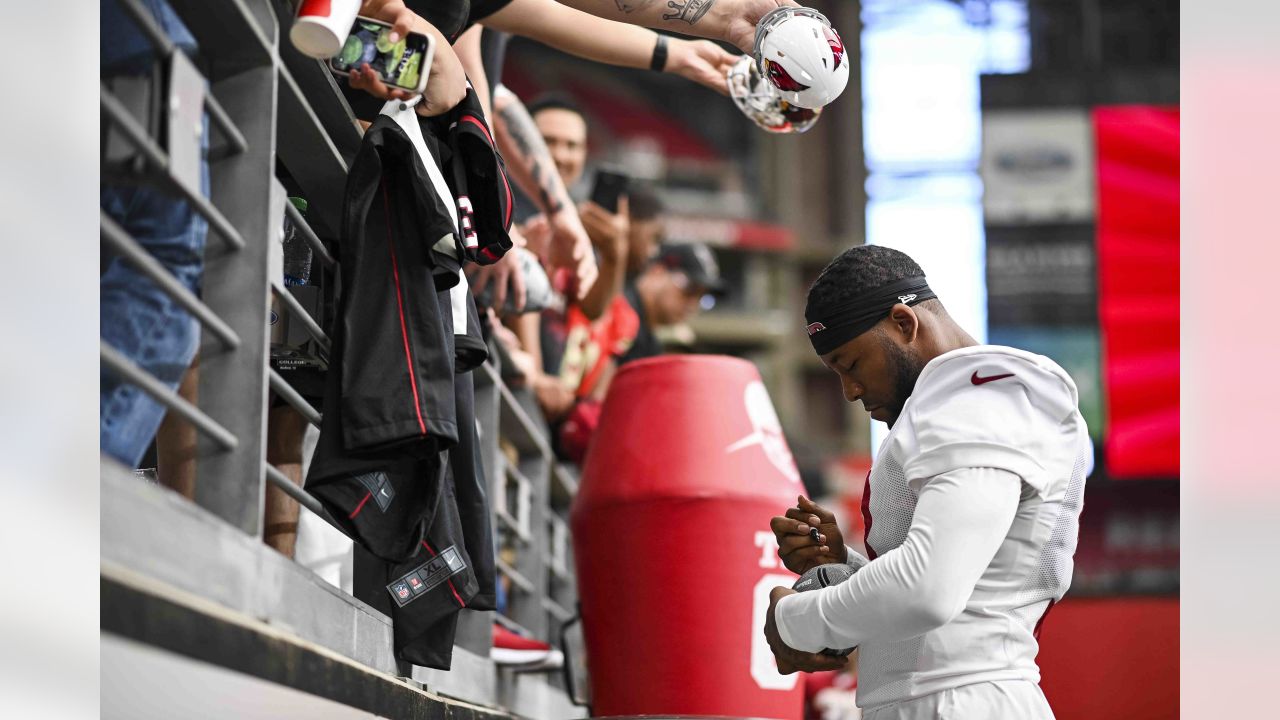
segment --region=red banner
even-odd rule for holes
[[[1179,151],[1180,123],[1178,108],[1126,106],[1095,108],[1093,115],[1096,132],[1098,195],[1098,226],[1099,319],[1102,337],[1106,414],[1105,459],[1109,475],[1118,478],[1178,477],[1179,473]]]

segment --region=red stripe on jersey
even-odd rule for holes
[[[513,194],[511,189],[505,171],[504,173],[499,166],[499,173],[503,182],[503,186],[506,196],[506,211],[504,219],[504,223],[507,228],[511,227],[513,208]],[[492,137],[488,129],[482,121],[471,115],[462,115],[461,121],[468,122],[479,128],[490,145],[495,147],[496,154],[496,147]]]
[[[388,247],[391,258],[400,326],[411,388],[414,407],[422,436],[427,434],[421,409],[410,343],[407,336],[407,327],[405,319],[402,297],[402,291],[398,271],[398,264],[395,252],[392,229],[392,223],[388,196],[384,181],[379,180],[384,200],[384,209]]]
[[[362,510],[368,501],[372,496],[372,491],[367,491],[366,495],[349,515],[349,519],[354,519]]]
[[[872,524],[872,518],[869,505],[871,491],[870,480],[871,471],[869,470],[866,477],[861,503],[861,508],[864,524],[864,545],[867,551],[869,559],[874,560],[877,556],[876,552],[869,543],[869,535]]]
[[[450,579],[446,581],[453,595],[461,607],[466,607],[465,603],[460,596]],[[422,545],[426,548],[433,558],[437,556],[437,554],[429,545],[426,540],[422,540]]]

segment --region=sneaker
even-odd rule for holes
[[[524,666],[535,665],[542,669],[553,669],[563,666],[563,654],[558,650],[545,643],[519,635],[496,623],[493,626],[493,646],[491,650],[491,658],[495,663],[503,665],[519,665]]]

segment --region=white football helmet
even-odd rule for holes
[[[850,70],[844,44],[825,16],[811,8],[786,6],[777,8],[764,16],[757,25],[753,53],[759,72],[780,91],[782,99],[796,106],[811,109],[821,108],[836,99],[845,88]]]
[[[765,80],[759,71],[753,58],[743,55],[726,74],[729,93],[739,109],[762,129],[772,133],[804,133],[817,121],[822,109],[809,109],[796,106],[783,99],[775,86]]]

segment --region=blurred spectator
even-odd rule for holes
[[[571,188],[582,178],[587,158],[587,121],[581,109],[565,96],[544,95],[527,105],[529,113],[548,148],[556,168],[565,185]]]
[[[179,386],[196,352],[200,336],[198,323],[157,285],[119,257],[104,257],[104,270],[100,279],[100,339],[173,390]],[[187,288],[200,293],[207,222],[185,201],[154,187],[107,179],[100,192],[101,209]],[[152,45],[115,0],[101,2],[101,72],[103,83],[119,96],[132,98],[135,117],[145,118],[162,98],[153,97],[155,86],[147,82],[159,57]],[[100,443],[102,452],[131,467],[136,467],[165,416],[164,406],[134,386],[107,372],[101,374],[100,407]],[[142,4],[180,51],[194,56],[198,48],[192,35],[165,0],[142,0]],[[199,190],[207,197],[209,188],[208,164],[201,160]],[[207,149],[207,121],[200,142]],[[104,167],[116,158],[104,156]],[[110,138],[103,144],[110,151]],[[158,137],[160,128],[151,128]]]
[[[569,407],[554,434],[556,451],[565,459],[578,463],[584,459],[600,417],[602,405],[614,376],[621,365],[629,361],[663,354],[663,349],[653,330],[685,323],[701,308],[704,296],[723,294],[724,287],[715,258],[704,244],[664,245],[622,296],[617,296],[601,319],[591,323],[571,312],[568,317],[569,336],[560,376],[562,381],[577,382],[574,404]]]
[[[723,296],[725,289],[716,261],[710,249],[704,243],[667,244],[660,247],[656,256],[624,293],[629,304],[639,316],[639,327],[635,341],[630,349],[620,360],[620,364],[662,354],[662,346],[654,332],[655,328],[673,326],[688,321],[700,310],[705,296]]]
[[[593,266],[607,271],[608,283],[596,278],[578,302],[580,286],[560,275],[557,289],[570,299],[570,306],[505,318],[519,345],[512,345],[508,336],[500,335],[514,354],[547,420],[555,422],[573,406],[576,384],[567,384],[558,377],[568,330],[565,319],[572,308],[590,321],[602,315],[603,295],[619,292],[618,273],[626,242],[626,219],[588,203],[579,215],[565,188],[580,179],[586,163],[587,125],[584,115],[565,99],[543,97],[532,104],[538,116],[533,116],[513,94],[501,87],[495,95],[495,111],[502,121],[498,128],[498,143],[514,146],[523,160],[519,164],[532,168],[532,186],[542,200],[535,204],[556,209],[550,222],[545,213],[532,216],[524,226],[527,245],[550,269],[558,264],[554,253],[555,216],[569,215],[588,238]],[[530,210],[535,203],[525,202]],[[544,124],[549,135],[542,134]]]
[[[597,320],[592,320],[581,306],[586,303],[572,304],[567,308],[563,323],[566,332],[559,374],[560,380],[572,390],[576,399],[603,400],[614,361],[629,349],[639,327],[638,317],[619,293],[626,265],[629,230],[628,199],[624,196],[619,199],[619,213],[612,213],[589,201],[583,204],[582,215],[600,261],[601,275],[591,293],[607,286],[612,289],[609,304]]]
[[[663,210],[662,201],[654,188],[648,185],[633,182],[628,190],[629,208],[629,228],[626,259],[625,279],[627,284],[631,284],[645,268],[653,257],[659,244],[664,231],[661,215]]]
[[[554,213],[575,205],[570,190],[583,178],[587,158],[588,122],[582,110],[567,97],[552,94],[539,96],[525,106],[515,95],[503,88],[495,96],[497,114],[501,122],[498,139],[501,144],[517,145],[517,155],[527,155],[536,175],[533,181],[533,193],[518,193],[515,216],[532,250],[551,265],[553,259],[551,242],[555,232],[554,219],[548,215],[547,207]],[[528,183],[521,183],[521,190],[527,190]],[[504,144],[504,135],[511,139]]]
[[[620,198],[618,214],[611,214],[593,203],[584,203],[583,216],[600,257],[601,276],[597,286],[603,290],[610,287],[607,306],[596,322],[589,321],[586,313],[572,308],[567,317],[566,349],[560,370],[561,380],[574,390],[579,401],[586,399],[602,401],[621,357],[629,351],[640,329],[639,315],[620,292],[624,284],[632,282],[652,259],[662,233],[661,201],[652,187],[633,183],[626,196]]]
[[[586,231],[583,227],[564,179],[558,171],[552,155],[535,122],[519,99],[504,87],[498,86],[494,91],[495,138],[517,187],[524,192],[517,194],[515,217],[518,223],[536,214],[537,221],[526,223],[518,234],[528,249],[540,257],[551,275],[557,268],[569,273],[560,280],[560,291],[572,290],[571,297],[581,297],[594,285],[598,270]],[[479,64],[478,53],[473,53],[472,64]],[[573,288],[563,287],[570,278],[573,282]]]

